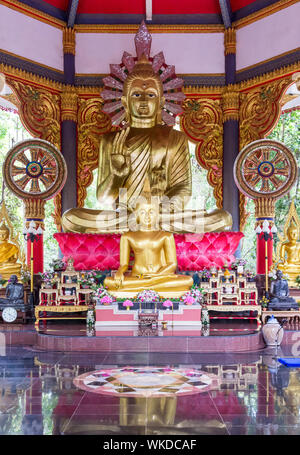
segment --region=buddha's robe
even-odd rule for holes
[[[115,232],[119,233],[126,232],[132,228],[128,224],[128,218],[138,198],[145,194],[158,197],[167,196],[175,206],[174,213],[162,206],[159,222],[161,229],[172,232],[204,232],[219,231],[231,227],[232,223],[231,215],[224,210],[218,209],[211,213],[202,210],[196,211],[184,210],[184,205],[192,195],[192,188],[190,159],[187,139],[184,134],[164,125],[156,125],[155,127],[138,129],[132,127],[126,140],[127,153],[130,157],[130,171],[128,175],[123,177],[117,176],[111,172],[111,161],[115,132],[104,135],[100,143],[98,177],[97,197],[102,210],[80,209],[82,208],[71,209],[64,213],[62,220],[62,225],[65,232],[101,233]],[[121,188],[126,189],[127,193],[127,199],[119,198],[119,192]]]
[[[5,279],[9,279],[10,275],[15,274],[20,277],[21,264],[16,263],[18,256],[19,250],[17,246],[11,243],[7,242],[2,242],[4,243],[0,243],[0,275]]]

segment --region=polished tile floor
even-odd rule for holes
[[[300,435],[300,369],[284,367],[276,360],[276,356],[291,356],[291,349],[285,346],[277,351],[269,348],[253,353],[202,354],[198,353],[78,353],[48,352],[36,351],[31,347],[6,346],[0,354],[0,435],[88,435],[211,435]],[[192,387],[183,394],[178,392],[181,387],[187,387],[192,381]],[[158,390],[164,393],[152,393],[154,389]],[[83,384],[85,377],[90,381]]]

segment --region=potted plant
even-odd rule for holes
[[[300,275],[298,275],[295,280],[296,283],[299,288],[300,288]]]
[[[173,302],[170,300],[168,299],[164,301],[162,305],[167,309],[170,309],[172,307],[173,309]]]
[[[264,295],[259,302],[262,307],[262,310],[265,311],[267,310],[268,304],[271,301]]]
[[[82,272],[78,280],[78,283],[84,288],[92,288],[97,287],[96,278],[96,273],[92,271]]]

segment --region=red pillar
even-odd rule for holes
[[[265,264],[266,264],[265,258],[266,256],[266,242],[264,238],[263,239],[263,234],[258,234],[257,237],[257,245],[256,249],[257,259],[257,274],[265,274],[266,270]],[[269,272],[273,262],[272,263],[273,249],[273,237],[271,233],[271,239],[270,237],[267,241],[268,267],[268,272]]]
[[[38,236],[38,239],[33,242],[33,272],[34,274],[38,274],[39,272],[43,273],[43,261],[44,257],[43,252],[43,236],[42,234]],[[30,269],[31,261],[31,242],[29,239],[27,242],[27,263]]]

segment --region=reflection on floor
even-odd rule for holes
[[[300,434],[300,369],[283,367],[276,359],[276,350],[267,348],[257,352],[245,353],[206,354],[196,353],[89,353],[37,352],[31,347],[6,346],[0,357],[0,434],[77,434],[116,435],[161,434],[165,435],[228,434]],[[181,395],[167,389],[161,397],[150,393],[157,385],[171,388],[175,380],[177,389],[186,381],[190,383],[191,379],[201,387],[192,394]],[[116,387],[123,382],[127,386],[144,388],[144,393],[132,396],[121,387]],[[96,392],[90,387],[81,388],[82,380],[87,377],[90,385],[91,374],[96,374]],[[286,346],[277,351],[277,355],[291,356],[291,348]],[[114,383],[114,393],[102,394],[100,388],[106,385],[111,388]],[[210,377],[217,381],[208,388],[200,386],[209,382]],[[140,374],[147,375],[146,381],[140,379]]]

